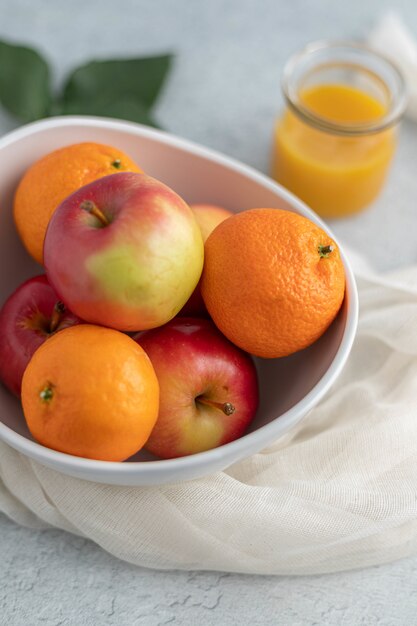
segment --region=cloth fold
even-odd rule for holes
[[[341,376],[327,396],[296,429],[266,449],[222,472],[194,481],[155,488],[112,487],[84,481],[59,474],[25,458],[0,442],[0,510],[18,523],[37,528],[58,527],[91,539],[115,556],[141,566],[165,569],[171,568],[217,570],[264,574],[301,574],[337,571],[383,563],[417,552],[417,266],[381,276],[375,273],[351,252],[356,270],[361,306],[358,334],[350,359]]]

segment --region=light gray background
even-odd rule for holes
[[[267,173],[273,121],[281,106],[279,75],[289,54],[313,39],[363,37],[386,8],[397,8],[417,35],[417,3],[413,0],[389,3],[384,0],[351,0],[339,3],[332,0],[121,0],[73,0],[50,2],[46,0],[0,0],[0,38],[36,45],[54,65],[56,86],[72,67],[94,57],[129,56],[169,51],[176,52],[176,63],[157,109],[158,120],[167,130],[220,150]],[[17,527],[0,514],[0,624],[5,626],[114,625],[156,626],[166,624],[230,625],[235,624],[273,625],[410,626],[417,623],[417,557],[367,570],[323,576],[298,578],[245,576],[210,573],[160,572],[136,568],[116,560],[89,542],[58,531],[35,531]],[[340,239],[366,254],[380,271],[417,261],[417,125],[403,124],[400,147],[385,194],[365,214],[331,224]],[[14,127],[17,122],[0,112],[0,134]]]

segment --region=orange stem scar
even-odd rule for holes
[[[48,403],[52,400],[54,393],[53,395],[53,390],[52,385],[48,383],[39,393],[39,396],[42,402],[47,403]]]
[[[321,258],[327,258],[332,251],[333,253],[334,247],[335,246],[329,245],[325,246],[321,245],[318,246],[318,251]]]

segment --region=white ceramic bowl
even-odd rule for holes
[[[63,117],[33,123],[9,134],[0,140],[0,305],[23,280],[42,271],[30,258],[19,241],[12,219],[12,199],[17,183],[28,166],[47,153],[68,144],[85,141],[93,141],[113,145],[128,153],[149,173],[170,186],[190,203],[200,202],[218,204],[235,211],[257,207],[276,207],[288,209],[310,218],[331,234],[327,226],[294,195],[253,169],[212,151],[168,134],[130,123],[97,118]],[[354,278],[346,258],[342,253],[347,279],[346,298],[340,314],[320,340],[304,351],[283,359],[257,360],[260,382],[261,404],[256,418],[247,434],[234,442],[206,452],[171,460],[154,460],[143,451],[125,463],[117,463],[89,460],[54,451],[35,442],[28,431],[19,403],[0,384],[0,438],[18,451],[55,470],[84,479],[119,485],[155,485],[196,478],[222,469],[264,448],[295,426],[324,395],[338,376],[349,354],[357,328],[358,300]]]

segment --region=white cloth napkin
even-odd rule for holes
[[[371,32],[368,40],[368,44],[377,51],[383,54],[392,60],[399,67],[403,74],[407,84],[409,99],[406,114],[415,121],[417,121],[417,43],[415,38],[402,19],[396,12],[391,11],[382,16],[382,17]]]
[[[375,275],[355,258],[361,305],[359,331],[350,359],[342,375],[324,401],[310,414],[296,431],[265,450],[223,472],[190,482],[155,488],[124,488],[100,485],[64,476],[25,458],[5,445],[0,443],[0,510],[20,524],[35,527],[55,526],[89,538],[117,557],[138,565],[157,568],[209,569],[265,574],[301,574],[337,571],[390,561],[417,552],[417,266],[384,276]]]

